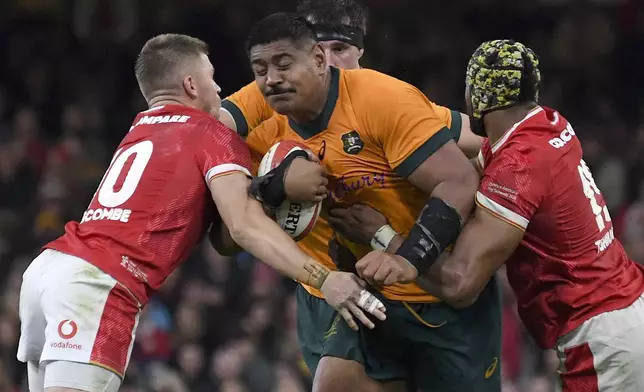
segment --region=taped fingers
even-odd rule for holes
[[[365,310],[369,313],[375,316],[381,320],[386,320],[386,314],[385,316],[386,309],[383,303],[371,293],[368,290],[364,289],[360,292],[360,296],[357,303],[359,307]]]
[[[356,304],[350,302],[350,303],[347,304],[347,307],[351,312],[354,315],[358,318],[360,322],[370,329],[372,329],[376,326],[374,324],[365,314]]]

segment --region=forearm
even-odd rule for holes
[[[208,234],[208,237],[211,244],[220,255],[231,257],[245,250],[237,244],[233,239],[228,228],[223,221],[213,223]],[[264,206],[264,211],[266,215],[271,216],[272,211],[268,207]]]
[[[464,277],[458,271],[454,269],[454,265],[450,260],[450,255],[446,253],[441,255],[435,264],[430,268],[428,272],[419,276],[416,281],[419,287],[440,299],[452,307],[457,308],[462,308],[470,306],[476,299],[479,295],[465,295],[464,285],[466,284]]]
[[[478,279],[468,279],[468,274],[472,275],[476,275],[478,271],[469,271],[463,270],[463,267],[471,266],[474,263],[455,263],[455,260],[451,259],[451,254],[447,251],[438,257],[435,263],[426,271],[419,273],[416,282],[422,289],[445,302],[452,307],[459,308],[470,306],[476,299],[480,291],[471,287]],[[396,235],[389,244],[386,250],[387,253],[395,254],[406,238],[401,235]]]
[[[445,180],[437,184],[433,190],[430,196],[440,199],[455,209],[463,220],[472,214],[474,206],[474,197],[479,185],[479,179],[477,173],[473,171],[459,177]]]
[[[402,242],[396,251],[396,255],[403,257],[416,269],[419,275],[426,273],[444,251],[454,244],[462,228],[464,217],[467,217],[472,210],[474,192],[468,182],[446,181],[439,184],[436,188],[411,229],[407,237]],[[461,195],[465,192],[469,197]]]
[[[447,253],[443,253],[426,273],[420,272],[416,280],[417,285],[427,292],[444,301],[454,308],[468,306],[468,304],[463,304],[462,300],[459,296],[460,281],[454,271],[446,267],[445,263],[449,257]],[[386,250],[387,253],[395,254],[406,238],[400,235],[396,235],[392,240]]]
[[[249,200],[248,207],[244,213],[235,220],[239,222],[231,232],[231,236],[235,242],[256,257],[285,275],[318,289],[322,286],[330,270],[303,253],[292,239],[285,233],[269,218],[265,215],[260,204],[255,201]]]

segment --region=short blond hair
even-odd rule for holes
[[[135,75],[141,91],[147,100],[155,91],[172,88],[173,77],[179,68],[185,60],[205,54],[208,55],[209,50],[207,44],[201,40],[187,35],[179,34],[161,34],[150,39],[145,43],[140,52],[135,63]]]

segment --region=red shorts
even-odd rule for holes
[[[18,351],[18,359],[23,362],[34,361],[68,361],[92,364],[110,370],[122,378],[130,357],[141,307],[128,290],[114,279],[91,264],[79,258],[49,249],[42,252],[32,263],[25,272],[21,289],[19,309],[21,324],[21,333]]]

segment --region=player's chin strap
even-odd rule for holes
[[[408,261],[417,269],[419,276],[426,273],[446,248],[454,243],[462,228],[462,220],[459,213],[451,206],[439,198],[432,197],[425,206],[415,224],[412,228],[409,234],[403,242],[396,254],[403,257]]]
[[[285,176],[291,164],[296,158],[301,157],[308,159],[308,153],[302,150],[296,150],[286,156],[279,165],[263,176],[253,178],[248,190],[248,194],[252,197],[270,208],[275,209],[279,207],[286,199],[286,193],[284,183]]]

